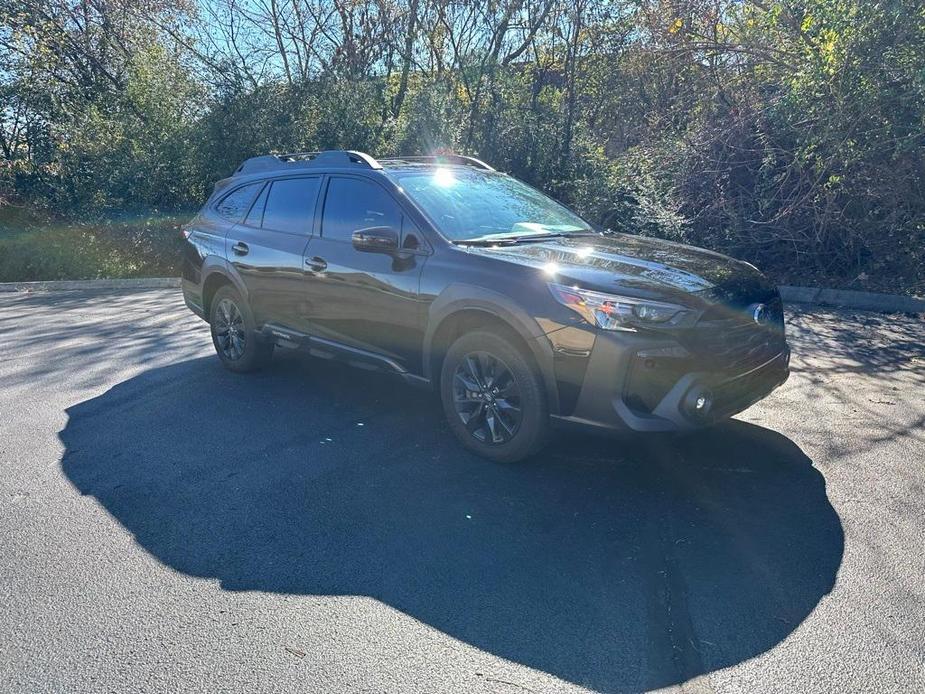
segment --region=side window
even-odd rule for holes
[[[268,183],[263,189],[257,199],[252,206],[244,222],[246,226],[260,227],[262,223],[263,215],[267,197],[269,191],[271,186]]]
[[[247,211],[263,182],[256,182],[238,188],[225,195],[215,207],[216,212],[225,219],[236,223],[241,221],[242,218]]]
[[[352,234],[355,230],[376,226],[390,226],[400,232],[402,223],[401,210],[395,201],[377,184],[359,179],[334,177],[329,181],[322,219],[322,236],[332,240],[351,241]]]
[[[320,184],[320,177],[313,178],[292,178],[272,181],[266,201],[263,217],[262,228],[296,234],[311,235],[315,204]]]

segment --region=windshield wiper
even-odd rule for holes
[[[556,232],[532,234],[528,234],[513,236],[499,236],[495,237],[489,236],[479,237],[468,239],[454,240],[453,243],[459,245],[489,246],[498,245],[514,245],[518,243],[536,241],[541,241],[558,238],[581,237],[592,235],[598,235],[589,229],[588,231],[566,232]]]
[[[477,238],[453,240],[452,242],[456,245],[486,246],[505,245],[514,245],[516,242],[516,237],[493,238],[487,237],[475,237]]]

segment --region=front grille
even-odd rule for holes
[[[754,304],[746,308],[726,308],[718,307],[711,309],[683,339],[684,345],[708,369],[735,373],[745,371],[763,363],[781,352],[785,346],[783,314],[781,299],[777,298],[766,304],[768,313],[767,319],[759,323],[754,320]]]

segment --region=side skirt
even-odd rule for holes
[[[278,346],[306,350],[312,356],[324,359],[335,359],[360,369],[378,371],[397,375],[413,386],[423,388],[430,388],[432,384],[430,379],[411,373],[396,361],[383,355],[328,339],[295,331],[275,324],[266,324],[260,329],[264,339],[275,342]]]

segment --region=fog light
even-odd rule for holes
[[[684,401],[684,408],[688,414],[699,419],[704,418],[708,416],[712,406],[712,395],[710,391],[704,388],[694,387],[688,393]]]

